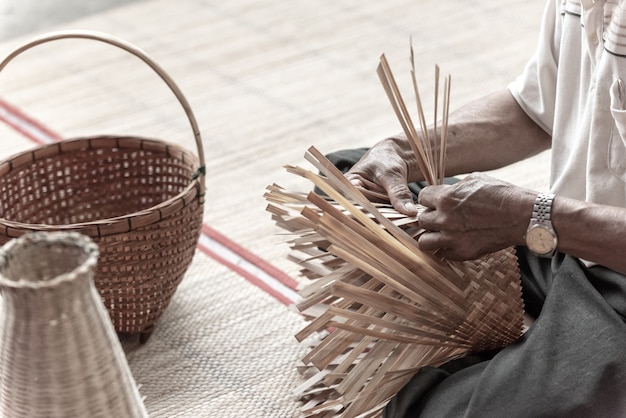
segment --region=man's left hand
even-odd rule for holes
[[[481,173],[473,173],[453,185],[428,186],[421,191],[418,198],[418,203],[426,208],[419,216],[419,224],[426,231],[418,237],[419,249],[430,252],[436,252],[438,256],[453,260],[469,260],[478,258],[483,255],[514,245],[523,244],[525,232],[532,212],[533,203],[537,193],[491,177]]]

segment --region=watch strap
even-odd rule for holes
[[[536,198],[533,208],[533,212],[531,218],[541,223],[549,223],[551,226],[551,215],[552,205],[555,195],[550,193],[540,193]]]

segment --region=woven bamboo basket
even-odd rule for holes
[[[305,177],[326,193],[329,197],[286,190],[277,185],[268,186],[265,196],[269,203],[268,208],[278,226],[291,234],[289,259],[300,265],[302,278],[308,283],[299,291],[303,299],[295,306],[310,322],[296,334],[297,340],[310,347],[300,368],[305,380],[293,391],[303,404],[302,411],[305,417],[379,417],[385,404],[424,366],[437,366],[473,352],[501,348],[517,340],[522,333],[524,309],[518,265],[514,249],[509,248],[473,261],[455,262],[445,260],[419,250],[413,238],[421,232],[416,219],[398,213],[388,204],[373,204],[347,181],[318,150],[311,148],[306,157],[329,177],[325,177],[299,167],[288,166],[288,171]]]
[[[101,250],[95,283],[118,333],[138,334],[143,342],[149,337],[155,324],[166,308],[192,260],[197,244],[202,223],[205,185],[205,164],[202,140],[196,119],[186,98],[171,77],[143,51],[129,43],[105,33],[86,31],[62,31],[43,35],[28,42],[7,55],[0,63],[0,70],[21,53],[42,43],[71,38],[94,40],[120,48],[143,61],[165,82],[183,108],[191,126],[198,152],[197,156],[176,144],[150,138],[110,135],[74,138],[43,146],[12,156],[0,162],[0,244],[31,231],[75,231],[91,237]]]
[[[45,417],[101,417],[147,418],[147,413],[118,338],[93,282],[98,256],[98,247],[86,236],[78,233],[56,232],[37,232],[10,241],[0,249],[0,336],[0,416],[16,418]]]

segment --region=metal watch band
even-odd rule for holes
[[[552,203],[556,195],[549,193],[540,193],[537,197],[534,204],[533,209],[532,218],[542,223],[546,223],[551,222],[551,215]]]

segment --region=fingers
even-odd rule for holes
[[[368,179],[360,174],[348,172],[345,176],[355,187],[367,189],[377,193],[384,192],[384,189],[376,183]]]
[[[389,199],[385,190],[381,187],[375,183],[365,178],[358,174],[348,173],[344,176],[349,180],[351,184],[367,197],[370,201],[377,202],[388,202]]]
[[[418,215],[418,223],[425,231],[420,236],[418,240],[419,248],[423,251],[430,252],[434,252],[441,249],[443,246],[443,234],[440,233],[441,227],[438,222],[438,214],[436,210],[435,200],[435,196],[439,189],[437,186],[427,186],[421,190],[418,196],[418,204],[419,204],[427,208]]]
[[[422,251],[429,252],[437,252],[439,253],[451,244],[446,238],[446,234],[442,231],[444,227],[441,214],[437,210],[437,196],[441,192],[441,188],[446,186],[427,186],[421,190],[418,196],[418,203],[426,208],[419,214],[418,219],[419,224],[425,231],[420,236],[418,240],[419,247]]]
[[[438,219],[438,214],[435,210],[431,209],[427,209],[418,214],[418,222],[421,228],[425,229],[427,231],[439,231],[442,229],[440,223]]]
[[[349,173],[345,176],[353,185],[361,190],[367,197],[377,201],[389,201],[397,211],[408,216],[416,216],[418,211],[413,199],[413,195],[408,186],[404,177],[396,176],[380,177],[380,184],[367,179],[367,177],[357,173]]]
[[[421,190],[418,196],[418,204],[427,208],[419,214],[419,225],[427,231],[438,231],[442,230],[442,226],[443,218],[441,213],[437,211],[438,207],[439,196],[443,189],[449,186],[427,186]]]
[[[412,208],[404,202],[394,201],[393,196],[389,195],[385,188],[357,174],[348,173],[346,176],[350,183],[354,186],[369,200],[373,202],[390,203],[395,206],[397,203],[396,209],[408,216],[415,216],[417,213],[417,209],[413,203],[412,199],[412,195],[409,190],[408,204],[412,205]]]
[[[442,234],[437,232],[427,231],[419,235],[418,242],[418,246],[422,251],[429,252],[434,252],[442,248]]]
[[[406,177],[402,175],[390,176],[381,178],[381,184],[387,192],[391,203],[396,210],[408,216],[413,216],[417,215],[418,209],[414,202],[414,197],[407,184]]]
[[[418,211],[417,207],[413,201],[413,196],[407,186],[406,191],[391,193],[389,195],[391,203],[395,209],[404,214],[408,216],[413,216],[417,215]]]
[[[426,208],[435,209],[437,208],[437,203],[442,192],[444,188],[450,187],[446,185],[433,185],[425,187],[421,190],[418,196],[418,203]]]
[[[434,254],[439,257],[444,259],[461,261],[474,259],[478,258],[481,254],[478,246],[469,244],[460,237],[453,237],[445,232],[426,231],[421,234],[417,241],[419,250]]]
[[[441,258],[452,260],[457,260],[470,259],[458,253],[458,249],[455,248],[450,241],[445,232],[440,232],[428,231],[421,234],[418,239],[418,247],[421,251],[433,254]]]
[[[415,216],[418,212],[413,200],[413,195],[407,186],[408,166],[405,157],[410,147],[406,139],[390,138],[380,142],[368,150],[358,162],[351,167],[346,176],[353,185],[362,190],[368,190],[376,195],[385,194],[396,210],[408,216]]]

